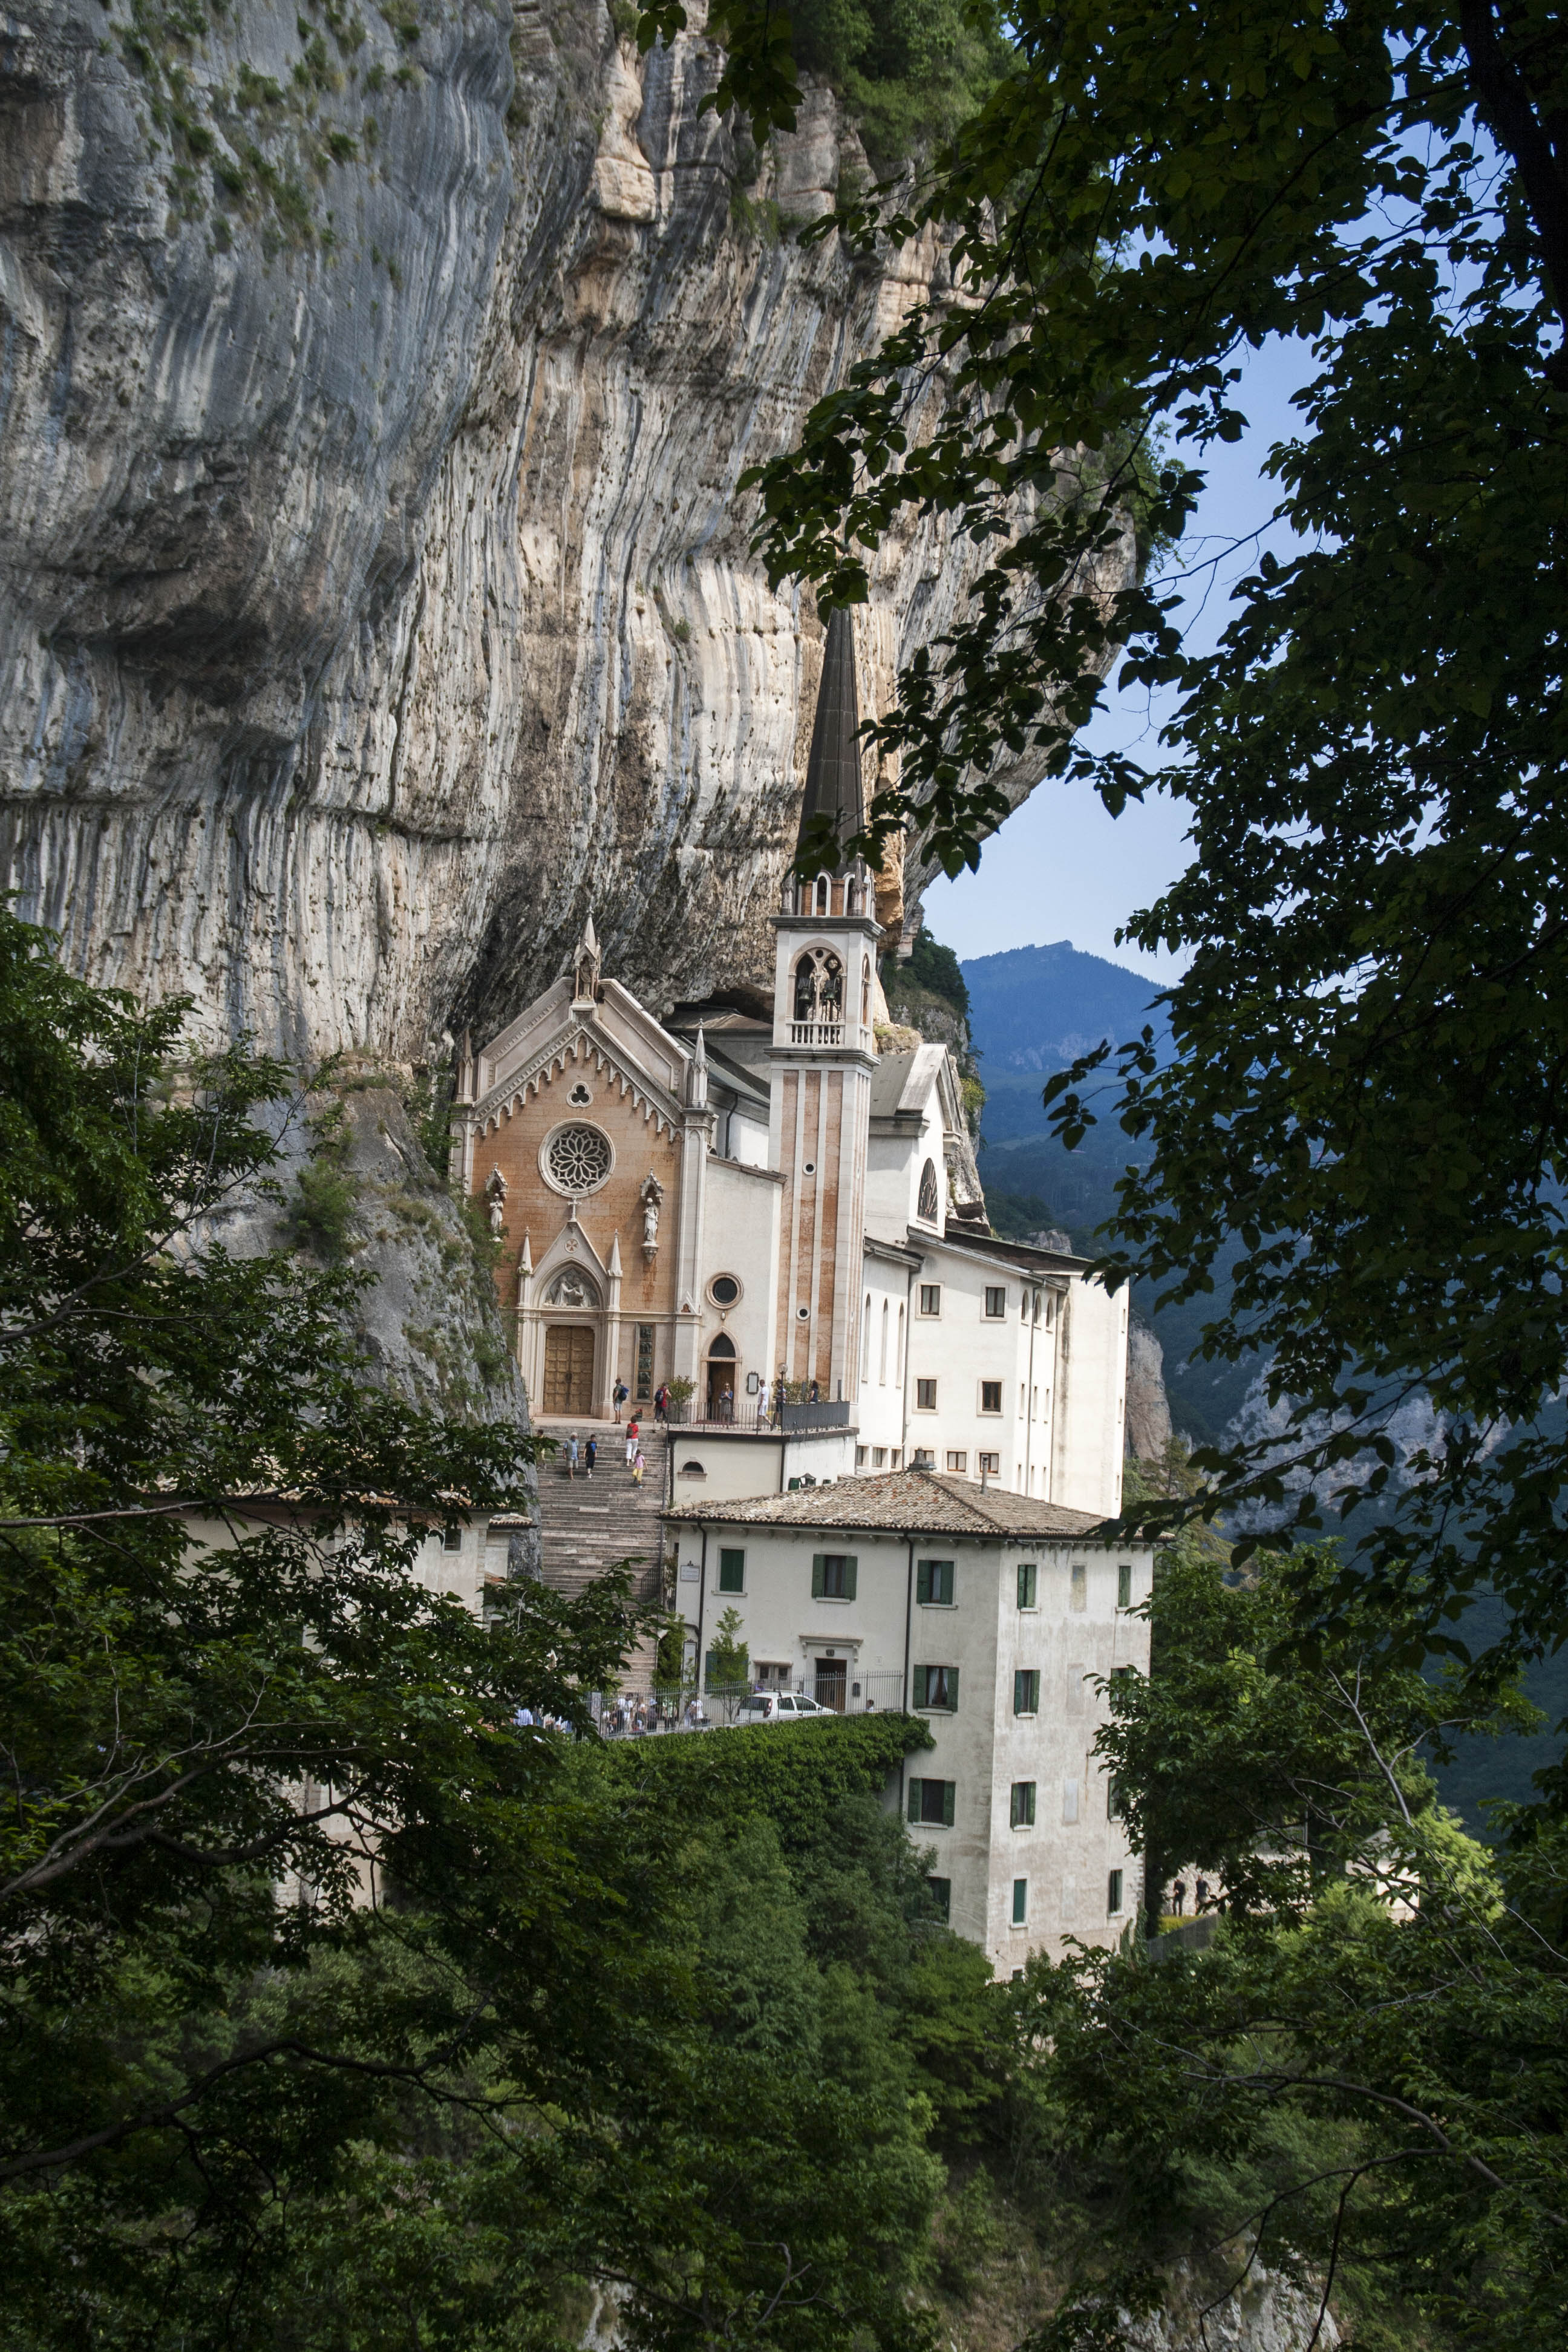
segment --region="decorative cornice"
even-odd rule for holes
[[[654,1123],[655,1131],[678,1136],[685,1122],[679,1108],[664,1088],[632,1072],[606,1043],[602,1033],[579,1019],[566,1034],[542,1048],[516,1071],[495,1082],[481,1099],[465,1110],[466,1121],[479,1135],[499,1127],[503,1118],[517,1112],[558,1072],[563,1076],[571,1063],[588,1066],[619,1083],[623,1101],[629,1095],[634,1108]]]

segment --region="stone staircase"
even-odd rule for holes
[[[638,1487],[626,1464],[624,1429],[613,1423],[548,1422],[539,1423],[540,1433],[564,1440],[570,1427],[579,1435],[580,1460],[576,1476],[569,1478],[562,1455],[540,1463],[538,1475],[542,1571],[545,1583],[566,1595],[577,1594],[605,1570],[629,1558],[634,1565],[634,1591],[639,1600],[657,1600],[660,1591],[661,1522],[668,1489],[669,1436],[645,1423],[639,1439],[646,1465],[643,1485]],[[641,1643],[626,1669],[626,1688],[645,1691],[651,1682],[654,1662],[653,1645]],[[591,1434],[599,1440],[599,1460],[591,1479],[582,1466],[582,1454]]]

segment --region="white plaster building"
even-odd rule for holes
[[[829,1705],[850,1711],[907,1707],[928,1722],[934,1747],[910,1758],[895,1795],[915,1839],[932,1849],[931,1866],[954,1929],[984,1947],[1002,1976],[1038,1949],[1060,1950],[1066,1937],[1112,1943],[1139,1913],[1139,1874],[1092,1743],[1107,1711],[1094,1678],[1148,1667],[1149,1624],[1134,1611],[1150,1594],[1152,1556],[1147,1546],[1106,1546],[1094,1516],[936,1472],[908,1470],[743,1501],[680,1501],[670,1517],[683,1559],[696,1567],[699,1646],[707,1648],[721,1613],[734,1611],[759,1687],[801,1685]],[[725,1736],[768,1738],[763,1727]]]

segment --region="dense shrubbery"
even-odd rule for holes
[[[994,17],[957,0],[806,0],[791,13],[796,62],[829,81],[844,97],[859,125],[873,167],[885,172],[951,134],[995,87],[1011,57]]]

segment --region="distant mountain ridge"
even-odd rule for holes
[[[970,1034],[984,1056],[983,1074],[987,1081],[1005,1073],[1051,1075],[1107,1037],[1114,1046],[1151,1024],[1162,1037],[1168,1036],[1168,1024],[1155,1002],[1161,984],[1147,976],[1080,950],[1067,940],[1011,950],[962,962],[961,970],[970,996]]]

